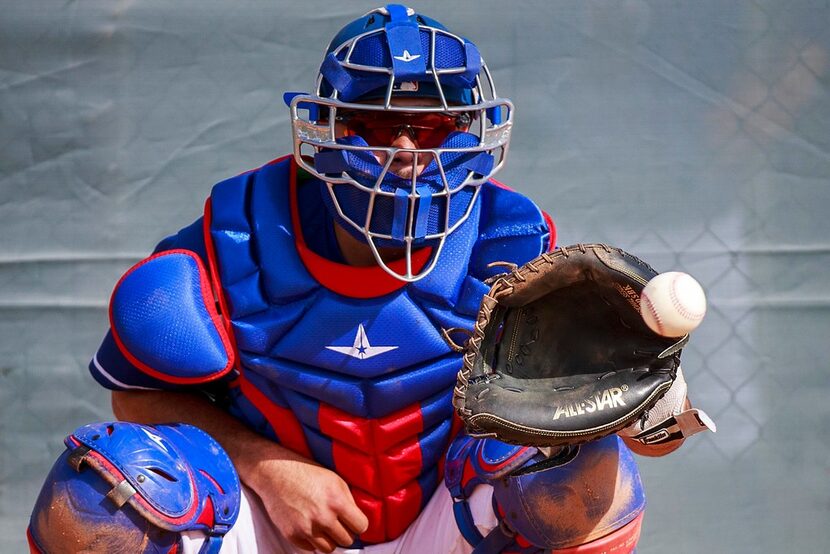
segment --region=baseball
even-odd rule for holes
[[[706,313],[706,299],[704,291],[698,282],[688,274],[681,272],[666,272],[656,276],[647,283],[641,294],[640,305],[640,312],[645,322],[651,330],[664,337],[679,337],[687,334],[697,328]]]

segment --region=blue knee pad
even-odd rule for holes
[[[224,536],[237,519],[240,503],[240,484],[233,465],[225,452],[214,439],[196,427],[184,424],[152,425],[116,422],[92,424],[81,427],[65,439],[67,450],[58,458],[44,484],[30,519],[29,540],[34,550],[47,553],[58,545],[76,543],[79,551],[89,547],[96,551],[121,552],[167,553],[180,544],[180,533],[184,531],[202,531],[208,536],[200,552],[204,554],[218,554]]]
[[[552,455],[531,447],[509,445],[493,439],[473,439],[463,435],[456,438],[448,452],[445,476],[445,482],[454,500],[454,510],[459,529],[477,553],[496,553],[509,547],[513,551],[535,552],[584,544],[609,534],[635,519],[645,508],[645,498],[637,467],[632,454],[616,435],[578,446],[565,448]],[[474,488],[482,483],[493,486],[494,508],[501,524],[486,537],[482,536],[474,525],[467,502]]]

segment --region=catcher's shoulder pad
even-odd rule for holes
[[[189,250],[177,249],[158,253],[140,262],[127,271],[115,287],[110,301],[110,322],[113,337],[119,349],[130,362],[143,372],[167,382],[185,384],[203,383],[223,376],[233,368],[235,357],[231,339],[218,312],[213,290],[207,271],[198,255]]]
[[[469,268],[472,274],[479,278],[488,278],[499,272],[490,266],[490,262],[501,261],[521,264],[554,247],[556,231],[553,222],[532,200],[500,183],[491,180],[483,185],[481,191],[481,213],[479,221],[479,235],[471,255]]]
[[[623,428],[650,407],[670,388],[679,364],[679,352],[686,340],[664,338],[649,330],[639,313],[640,292],[656,273],[648,264],[621,250],[601,244],[568,246],[543,255],[496,279],[489,293],[484,296],[471,339],[467,343],[453,401],[471,436],[492,436],[509,443],[542,446],[574,444],[599,438]]]

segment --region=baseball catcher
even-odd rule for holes
[[[601,245],[554,250],[556,231],[551,218],[529,199],[492,179],[505,163],[513,121],[513,104],[499,95],[477,45],[403,4],[390,4],[372,10],[342,27],[327,47],[310,93],[288,93],[294,153],[216,183],[200,218],[160,242],[152,254],[128,270],[112,291],[107,332],[89,367],[94,381],[111,390],[116,422],[87,425],[69,435],[33,509],[28,535],[31,552],[139,552],[193,554],[332,552],[468,553],[472,547],[481,552],[623,553],[635,548],[645,502],[631,448],[672,448],[708,421],[702,414],[687,409],[678,356],[685,339],[665,339],[648,331],[636,311],[639,291],[654,272],[631,256]],[[462,357],[446,339],[452,328],[476,329]],[[494,260],[509,262],[514,270],[502,275]],[[461,433],[456,408],[471,432]]]

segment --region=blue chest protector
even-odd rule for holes
[[[524,262],[548,247],[551,232],[540,210],[523,196],[491,183],[485,185],[468,220],[448,239],[434,272],[412,285],[390,280],[379,268],[357,268],[324,260],[305,245],[296,198],[298,184],[295,167],[287,158],[220,183],[213,190],[206,215],[208,256],[221,284],[222,300],[235,342],[240,375],[231,388],[232,413],[258,431],[338,472],[349,483],[357,503],[370,518],[370,529],[360,538],[365,542],[381,542],[397,537],[415,518],[441,479],[439,466],[453,432],[451,396],[460,360],[441,336],[441,329],[456,327],[470,328],[482,295],[488,288],[482,280],[499,270],[486,268],[491,261]]]

